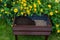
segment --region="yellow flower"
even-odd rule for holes
[[[4,9],[1,9],[1,12],[4,12]]]
[[[57,30],[57,33],[60,33],[60,30]]]
[[[18,11],[17,7],[16,9],[15,7],[14,12],[17,13]]]
[[[59,0],[55,0],[56,3],[59,3]]]
[[[9,12],[5,11],[5,14],[11,14]]]
[[[29,8],[28,7],[24,7],[24,9],[28,10]]]
[[[40,9],[40,12],[43,12],[43,9]]]
[[[6,10],[5,13],[8,13]]]
[[[20,6],[20,10],[24,9],[23,8],[23,6]]]
[[[48,7],[51,8],[51,5],[49,3]]]
[[[35,7],[34,11],[35,13],[37,9]]]
[[[41,2],[37,3],[41,5]]]
[[[55,12],[56,13],[58,13],[57,9]]]
[[[56,24],[57,29],[59,26],[59,24]]]
[[[26,2],[26,0],[22,0],[22,2]]]
[[[39,1],[41,0],[37,0]]]
[[[25,14],[23,13],[25,12],[21,12],[21,15]]]
[[[36,4],[35,3],[33,4],[34,8],[36,8]]]
[[[37,4],[41,4],[40,0],[36,1],[39,3]]]
[[[0,18],[2,15],[3,14],[0,14]]]
[[[26,6],[28,4],[24,3],[23,6]]]
[[[24,2],[21,2],[21,4],[24,4]]]
[[[29,7],[25,7],[23,8],[27,10],[28,8]]]
[[[4,6],[7,6],[7,4],[4,4]]]
[[[53,12],[50,12],[50,16],[54,15],[53,14]]]
[[[30,14],[30,10],[25,11],[29,14]]]
[[[32,9],[32,6],[29,6],[30,9]]]

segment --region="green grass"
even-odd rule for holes
[[[4,23],[0,22],[0,40],[15,40],[15,38],[12,31],[12,27],[7,25],[3,22]],[[18,39],[21,40],[44,40],[45,39],[44,36],[18,36]],[[60,40],[60,34],[54,33],[53,33],[49,36],[48,40]]]

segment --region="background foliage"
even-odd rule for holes
[[[50,18],[52,22],[53,26],[52,24],[53,28],[52,26],[54,32],[55,31],[57,30],[58,34],[60,31],[60,0],[0,0],[0,19],[2,19],[3,18],[6,22],[7,23],[10,25],[12,25],[12,21],[15,15],[16,16],[22,16],[22,15],[26,16],[27,13],[28,15],[29,16],[33,16],[31,15],[35,14],[39,16],[42,14],[48,14],[46,15],[50,16]]]

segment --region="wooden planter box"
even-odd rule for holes
[[[48,40],[48,37],[51,33],[52,29],[50,20],[48,16],[35,16],[37,15],[33,16],[29,17],[30,16],[24,17],[15,17],[13,29],[13,32],[16,38],[16,40],[18,40],[17,37],[19,35],[44,35],[46,37],[45,40]],[[26,18],[27,18],[27,19],[26,20]],[[24,21],[25,21],[25,22],[24,23]]]

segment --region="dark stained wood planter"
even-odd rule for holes
[[[24,18],[23,18],[23,22],[19,22],[19,23],[17,21],[15,17],[15,20],[14,20],[13,32],[16,38],[16,40],[19,40],[17,38],[18,35],[44,35],[46,37],[45,40],[48,40],[48,36],[51,34],[52,28],[51,28],[51,23],[48,16],[40,16],[40,17],[39,16],[37,17],[37,16],[28,17],[31,18],[33,21],[32,22],[35,20],[45,20],[47,25],[46,26],[41,26],[39,25],[39,26],[36,26],[36,22],[33,23],[30,23],[31,22],[29,18],[29,21],[26,22],[26,20],[24,20]],[[21,21],[18,17],[19,20]],[[21,23],[19,24],[19,23]],[[24,23],[26,23],[24,24]],[[21,19],[22,19],[22,18]],[[25,21],[25,22],[24,22]],[[30,22],[29,21],[30,21]],[[22,24],[21,24],[22,23]],[[29,23],[30,23],[30,24]],[[44,24],[43,25],[44,25]]]

